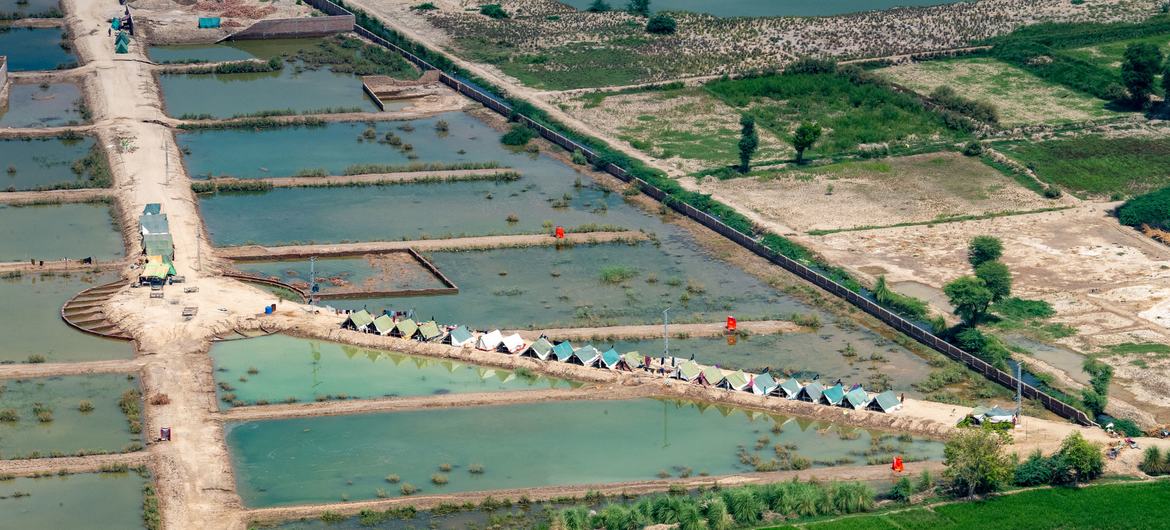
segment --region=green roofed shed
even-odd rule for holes
[[[574,351],[570,342],[568,340],[555,345],[551,351],[558,361],[567,362],[572,356]]]
[[[385,336],[394,328],[394,320],[389,316],[384,314],[374,319],[373,324],[374,328],[378,334]]]
[[[824,389],[821,395],[820,403],[831,405],[835,406],[841,404],[844,399],[845,391],[841,385],[836,385]]]
[[[877,395],[869,404],[867,408],[883,412],[888,413],[901,409],[902,404],[898,397],[893,391],[888,390]]]
[[[521,353],[522,356],[533,357],[542,360],[546,360],[553,349],[553,345],[545,338],[541,337],[530,345],[530,346]]]
[[[422,340],[430,342],[440,337],[441,333],[436,322],[432,321],[429,321],[419,325],[417,334]]]
[[[867,392],[862,387],[858,386],[858,387],[846,393],[842,405],[854,409],[863,409],[869,402],[869,397]]]

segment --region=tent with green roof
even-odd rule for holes
[[[552,352],[558,361],[563,362],[568,362],[573,355],[574,349],[569,341],[563,341],[553,346]]]
[[[391,317],[385,314],[384,314],[374,319],[373,324],[374,330],[380,335],[386,336],[391,332],[394,327],[395,323]]]
[[[409,318],[398,322],[390,332],[391,336],[403,338],[412,338],[418,329],[418,326],[414,320]]]
[[[779,385],[773,392],[773,394],[789,399],[796,399],[801,392],[802,386],[797,379],[793,377],[788,379],[781,383]]]
[[[769,395],[777,388],[778,384],[772,376],[767,372],[766,372],[753,376],[751,387],[752,392],[757,395]]]
[[[459,325],[446,334],[442,342],[457,347],[462,347],[473,343],[474,337],[470,330],[465,326]]]
[[[600,360],[601,352],[591,345],[587,345],[574,351],[568,362],[585,366],[597,366]]]
[[[441,337],[442,334],[436,322],[432,321],[428,321],[418,326],[418,328],[413,337],[421,341],[430,342]]]
[[[839,384],[824,389],[821,394],[821,398],[818,403],[834,406],[841,404],[844,399],[845,391],[843,387]]]
[[[675,375],[678,378],[685,381],[694,381],[700,377],[702,373],[702,367],[695,362],[688,359],[678,366]]]
[[[600,362],[601,366],[612,370],[617,368],[623,357],[612,347],[611,348],[602,353],[600,357]]]
[[[144,214],[139,217],[140,229],[140,233],[144,236],[148,234],[165,234],[169,233],[169,224],[166,214]]]
[[[824,389],[824,387],[817,381],[813,381],[802,387],[796,397],[797,400],[815,403],[820,402]]]
[[[364,332],[368,331],[374,319],[373,320],[372,316],[364,309],[349,315],[343,324],[343,328]]]
[[[547,360],[553,349],[553,345],[544,337],[540,337],[521,353],[521,356],[531,357],[543,360]]]
[[[844,397],[841,406],[857,410],[865,408],[868,404],[870,400],[868,393],[860,386],[857,387],[847,392]]]
[[[157,215],[161,213],[161,203],[149,203],[145,205],[143,212],[144,215]]]
[[[902,409],[902,403],[893,391],[888,390],[879,394],[871,400],[867,408],[871,410],[874,410],[886,413],[890,413]]]
[[[622,355],[618,368],[623,370],[632,371],[642,367],[644,359],[640,353],[636,351],[632,351]]]
[[[174,257],[174,248],[173,239],[170,234],[152,234],[143,235],[143,240],[144,254],[150,256],[162,256],[168,261],[173,261]]]
[[[747,374],[740,370],[727,372],[724,376],[716,385],[717,386],[731,390],[740,391],[747,389],[750,384],[750,379]]]
[[[723,370],[713,366],[709,366],[702,369],[698,382],[705,385],[715,385],[722,381],[724,377]]]

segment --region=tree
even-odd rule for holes
[[[1164,97],[1163,102],[1164,104],[1170,104],[1170,60],[1168,60],[1162,74],[1162,85]]]
[[[1001,262],[997,261],[987,261],[975,268],[975,273],[976,277],[983,281],[985,285],[991,292],[993,296],[993,301],[998,301],[1006,298],[1011,295],[1012,281],[1012,277],[1008,267]]]
[[[803,156],[804,152],[815,144],[822,134],[822,128],[818,124],[807,122],[802,122],[795,131],[790,140],[794,148],[797,152],[796,161],[798,164],[803,162]]]
[[[740,162],[739,171],[746,174],[750,169],[750,161],[758,147],[759,140],[755,125],[754,117],[747,114],[743,114],[740,119],[741,129],[741,137],[738,144]]]
[[[650,17],[650,0],[629,0],[626,10],[630,13],[646,17]]]
[[[981,279],[973,276],[963,276],[945,285],[944,292],[948,297],[951,304],[954,308],[954,313],[962,319],[968,326],[973,326],[979,323],[985,314],[994,296]]]
[[[505,10],[498,4],[485,4],[480,7],[480,13],[494,19],[505,19],[510,17]]]
[[[976,236],[969,242],[968,249],[968,260],[973,268],[977,268],[984,262],[997,260],[1002,256],[1003,250],[1002,242],[998,238],[991,236]]]
[[[1063,458],[1068,467],[1074,474],[1073,480],[1077,482],[1086,482],[1098,477],[1103,473],[1104,465],[1100,445],[1085,440],[1080,432],[1074,432],[1063,440],[1058,455]]]
[[[944,451],[945,475],[951,479],[957,491],[968,497],[981,493],[995,491],[1013,475],[1014,466],[1012,461],[1003,451],[1004,439],[999,434],[983,429],[968,429],[945,443]]]
[[[1121,74],[1122,82],[1128,90],[1131,104],[1138,108],[1144,108],[1148,102],[1154,86],[1154,78],[1162,67],[1163,57],[1161,50],[1155,45],[1151,43],[1137,43],[1127,46],[1121,68]]]
[[[676,32],[677,26],[677,22],[670,16],[664,13],[660,13],[652,16],[648,21],[645,29],[648,33],[657,34],[672,34]]]
[[[611,5],[604,0],[595,0],[587,7],[586,11],[595,13],[606,12],[612,10]]]

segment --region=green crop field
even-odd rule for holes
[[[1065,188],[1076,194],[1106,196],[1114,194],[1131,195],[1170,185],[1170,138],[1129,137],[1125,138],[1107,138],[1095,136],[1073,138],[1032,143],[1011,143],[999,145],[998,149],[1020,162],[1030,166],[1041,179]]]
[[[1082,488],[1059,488],[1024,492],[995,498],[986,501],[958,503],[929,508],[912,509],[894,513],[843,518],[834,521],[801,525],[801,528],[816,530],[877,530],[881,529],[932,530],[979,528],[984,530],[1011,529],[1043,530],[1048,529],[1133,529],[1164,528],[1170,518],[1170,505],[1165,500],[1170,497],[1170,480],[1153,483],[1107,485]]]
[[[1122,61],[1125,50],[1129,45],[1139,43],[1149,43],[1157,45],[1165,54],[1170,52],[1170,35],[1164,34],[1104,43],[1067,50],[1063,53],[1095,64],[1102,67],[1112,69],[1119,69]]]

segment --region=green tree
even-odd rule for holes
[[[1013,475],[1014,466],[1011,460],[1003,451],[1004,439],[1001,435],[984,429],[967,429],[945,443],[944,451],[945,475],[951,479],[956,491],[967,497],[980,493],[996,491]]]
[[[740,119],[741,129],[741,137],[738,143],[740,161],[739,170],[742,173],[747,173],[750,169],[750,163],[753,156],[758,147],[759,140],[754,118],[747,114],[742,114]]]
[[[954,308],[954,313],[962,319],[969,326],[977,325],[985,314],[994,296],[981,279],[973,276],[963,276],[945,285],[944,292],[948,297],[951,304]]]
[[[998,238],[991,236],[976,236],[969,242],[968,249],[968,260],[973,268],[977,268],[984,262],[999,260],[1002,255],[1003,251],[1003,244]]]
[[[819,139],[822,134],[822,128],[818,124],[807,122],[802,122],[797,128],[790,139],[790,141],[797,152],[796,161],[798,164],[803,162],[803,156],[805,151],[813,146]]]
[[[1153,91],[1155,78],[1163,64],[1163,54],[1157,46],[1151,43],[1135,43],[1127,46],[1121,68],[1121,80],[1129,92],[1129,101],[1137,108],[1143,108],[1149,102],[1149,97]]]
[[[1103,473],[1104,465],[1100,444],[1090,442],[1084,439],[1080,432],[1074,432],[1063,440],[1058,455],[1062,457],[1073,473],[1075,482],[1085,482],[1095,479]]]
[[[1168,60],[1162,74],[1162,85],[1164,97],[1163,104],[1170,104],[1170,60]]]
[[[652,15],[648,21],[645,29],[648,33],[657,34],[672,34],[676,32],[677,28],[677,23],[673,17],[663,13]]]
[[[611,5],[604,0],[595,0],[587,7],[586,11],[595,13],[606,12],[612,10]]]
[[[498,4],[485,4],[480,7],[480,13],[494,19],[505,19],[510,17],[505,10]]]
[[[991,292],[993,296],[993,301],[998,301],[1006,298],[1011,295],[1012,281],[1012,276],[1007,266],[998,261],[987,261],[975,268],[975,273],[976,277],[983,281],[985,285]]]
[[[629,0],[626,10],[630,13],[646,17],[650,17],[650,0]]]

